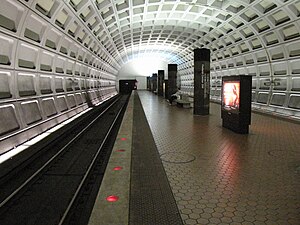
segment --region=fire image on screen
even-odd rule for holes
[[[224,109],[229,110],[237,110],[239,109],[240,95],[240,82],[236,81],[231,81],[233,82],[224,82],[223,85],[223,103]]]

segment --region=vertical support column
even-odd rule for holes
[[[158,70],[158,96],[163,96],[163,91],[164,75],[164,70]]]
[[[169,99],[171,95],[177,92],[177,64],[168,64],[168,94],[167,98]]]
[[[152,77],[153,87],[152,92],[157,93],[157,75],[155,72],[153,75],[152,73]]]
[[[206,49],[202,48],[204,49],[195,49],[194,52],[194,114],[197,115],[209,115],[210,90],[210,49]]]
[[[164,98],[167,99],[168,99],[168,81],[166,78],[164,81]]]
[[[153,89],[153,77],[151,75],[150,79],[149,77],[150,89],[149,89],[152,93]]]
[[[147,81],[147,90],[149,90],[150,92],[151,88],[151,83],[150,79],[151,79],[149,75],[146,79],[147,79],[146,83]]]

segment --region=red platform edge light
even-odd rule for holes
[[[123,141],[127,140],[127,138],[124,138],[124,137],[120,139]]]
[[[115,150],[118,152],[125,152],[125,149],[117,149],[119,150]]]
[[[123,169],[123,167],[119,166],[113,168],[114,171],[118,171]]]
[[[119,200],[119,197],[115,195],[111,195],[109,196],[105,199],[109,202],[115,202]]]

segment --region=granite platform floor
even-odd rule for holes
[[[138,91],[139,95],[161,159],[184,224],[231,224],[254,225],[266,224],[275,225],[300,224],[300,124],[258,114],[252,113],[252,123],[248,135],[237,134],[221,126],[222,122],[220,116],[220,105],[211,103],[209,116],[194,116],[192,109],[179,108],[168,104],[165,99],[147,91]]]

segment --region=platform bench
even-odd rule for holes
[[[177,101],[176,99],[177,105],[177,106],[185,108],[190,108],[191,106],[189,101],[186,101],[179,99]]]

